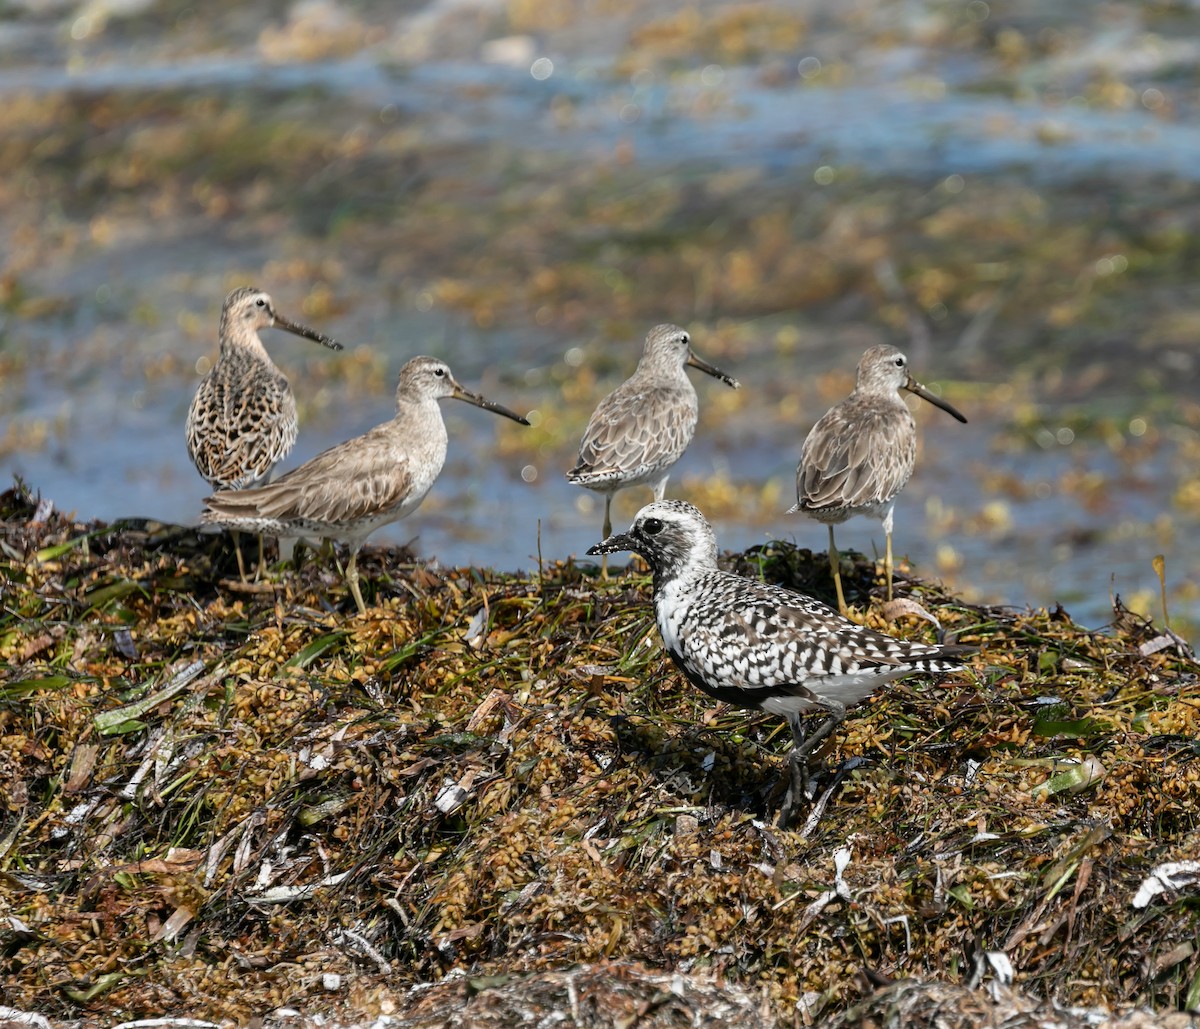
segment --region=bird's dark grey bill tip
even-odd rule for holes
[[[963,424],[967,423],[968,419],[950,403],[933,393],[920,383],[911,379],[904,388],[946,412]]]
[[[342,351],[345,347],[335,339],[305,325],[291,321],[276,314],[274,320],[274,327],[279,328],[321,344],[334,351]]]
[[[480,395],[460,387],[455,393],[455,397],[480,408],[503,416],[527,426],[531,424],[526,417],[522,416],[498,403],[488,400]]]
[[[691,352],[687,364],[696,368],[724,382],[732,388],[736,389],[741,387],[739,381],[715,366],[700,358]]]
[[[635,548],[632,540],[627,534],[621,533],[609,537],[603,541],[592,546],[585,552],[590,556],[600,556],[620,552],[633,551]]]

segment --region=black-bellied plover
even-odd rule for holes
[[[187,413],[186,434],[189,455],[200,474],[215,489],[243,489],[269,476],[274,466],[290,452],[297,438],[297,410],[288,380],[272,361],[259,336],[259,330],[273,326],[314,341],[334,350],[343,350],[341,343],[308,327],[286,319],[277,313],[270,296],[257,288],[244,287],[232,290],[224,301],[219,324],[219,355],[216,363],[200,382]],[[243,561],[234,532],[234,544],[241,580],[246,579]],[[263,537],[259,536],[259,561],[261,570]]]
[[[589,554],[636,551],[653,570],[653,600],[658,628],[669,656],[693,685],[720,701],[787,716],[795,741],[789,758],[789,784],[779,823],[786,827],[803,794],[808,754],[844,719],[848,708],[868,697],[880,684],[918,672],[938,673],[958,670],[973,647],[908,642],[859,626],[818,601],[793,591],[719,570],[715,534],[698,508],[680,500],[650,503],[638,513],[630,529],[590,548]],[[824,708],[829,715],[814,733],[804,737],[799,716],[812,708]]]
[[[438,399],[455,398],[527,425],[527,419],[460,386],[445,363],[432,357],[414,357],[401,368],[396,393],[397,415],[362,435],[336,445],[269,484],[251,489],[221,491],[207,498],[201,523],[224,528],[314,539],[326,538],[344,542],[351,548],[345,578],[360,613],[365,613],[356,564],[357,553],[370,534],[382,526],[402,519],[417,508],[442,470],[447,448],[447,435]]]
[[[652,328],[645,339],[643,354],[632,376],[602,400],[593,413],[584,432],[576,465],[565,475],[569,482],[605,494],[604,537],[611,535],[611,504],[613,496],[621,489],[640,484],[650,484],[655,500],[662,500],[670,470],[692,441],[698,417],[697,395],[685,369],[692,366],[738,389],[738,381],[693,353],[688,332],[676,325],[664,324]],[[607,558],[602,558],[602,574],[607,577]]]
[[[813,427],[804,442],[796,474],[798,502],[787,513],[800,512],[829,526],[829,558],[840,612],[847,614],[833,527],[857,514],[880,518],[886,537],[885,569],[888,600],[892,598],[893,559],[892,554],[893,511],[896,498],[913,473],[916,451],[916,425],[912,414],[899,392],[906,389],[966,423],[967,419],[949,403],[932,393],[910,375],[905,354],[887,344],[868,348],[858,364],[856,386],[849,396],[828,410]]]

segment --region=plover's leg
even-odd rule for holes
[[[788,828],[795,813],[807,793],[807,770],[805,757],[802,753],[801,748],[804,742],[804,735],[798,713],[788,716],[793,736],[793,747],[788,756],[788,785],[778,818],[777,824],[780,829]]]
[[[829,715],[816,731],[804,738],[794,746],[793,753],[798,752],[806,758],[813,752],[817,745],[823,742],[846,717],[846,706],[840,702],[830,699],[824,699],[820,702],[829,711]],[[793,731],[795,740],[795,728]]]
[[[829,715],[815,732],[805,738],[799,714],[795,712],[788,717],[793,736],[793,746],[788,758],[788,786],[777,824],[781,829],[788,827],[796,810],[807,796],[807,768],[808,758],[816,747],[846,718],[845,704],[831,700],[825,700],[821,703],[828,709]]]

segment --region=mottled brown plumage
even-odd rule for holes
[[[680,458],[692,440],[698,416],[697,395],[685,369],[693,366],[737,389],[737,380],[697,357],[691,349],[689,333],[675,325],[665,324],[652,328],[646,338],[642,356],[632,376],[599,403],[585,430],[576,464],[566,475],[568,481],[605,494],[604,537],[611,535],[611,501],[617,490],[644,483],[652,487],[655,500],[662,500],[671,467]],[[606,575],[606,555],[602,561],[602,572]]]
[[[323,344],[333,350],[341,350],[343,345],[317,331],[284,318],[276,312],[269,294],[254,288],[245,287],[232,290],[224,301],[219,328],[219,355],[216,363],[200,382],[189,408],[186,427],[188,452],[199,473],[216,489],[242,489],[268,477],[274,466],[290,452],[297,437],[297,411],[288,380],[272,362],[258,334],[262,328],[276,327]],[[245,572],[235,538],[239,569],[244,582]]]
[[[933,394],[909,374],[906,355],[891,345],[878,345],[867,350],[859,362],[855,390],[821,417],[806,438],[797,470],[797,503],[789,512],[801,512],[829,526],[829,554],[840,611],[847,611],[842,589],[833,526],[859,514],[880,518],[886,535],[886,571],[888,600],[892,595],[892,539],[894,500],[912,475],[916,452],[916,423],[900,392],[907,389],[965,423],[967,419],[950,404]]]
[[[441,471],[447,449],[447,434],[437,400],[451,396],[527,425],[527,419],[460,386],[445,363],[432,357],[415,357],[401,369],[396,392],[397,415],[364,434],[334,446],[271,483],[257,488],[219,491],[208,498],[200,522],[229,529],[308,538],[329,538],[347,543],[351,552],[345,578],[361,614],[365,612],[356,565],[357,553],[370,534],[382,526],[400,520],[417,508]]]

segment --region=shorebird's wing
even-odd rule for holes
[[[762,690],[761,695],[804,695],[801,686],[819,695],[824,686],[864,686],[913,671],[947,671],[960,666],[962,656],[973,648],[933,645],[898,639],[855,624],[820,602],[783,588],[732,576],[722,578],[722,585],[733,585],[704,617],[695,619],[683,647],[685,657],[713,682],[745,691],[742,702]]]
[[[830,410],[820,419],[806,438],[797,472],[797,494],[801,509],[858,507],[889,502],[901,490],[912,473],[916,450],[915,428],[906,408],[898,407],[877,408],[848,399]]]
[[[682,390],[659,387],[627,390],[622,386],[601,401],[588,423],[580,447],[578,461],[567,478],[590,479],[631,474],[641,468],[666,466],[677,460],[691,441],[697,418],[694,396]]]
[[[219,522],[225,519],[256,518],[286,523],[304,522],[334,526],[347,526],[379,516],[402,503],[414,488],[408,455],[397,449],[393,437],[373,429],[367,434],[334,446],[270,484],[253,489],[218,492],[206,500],[205,521]]]

